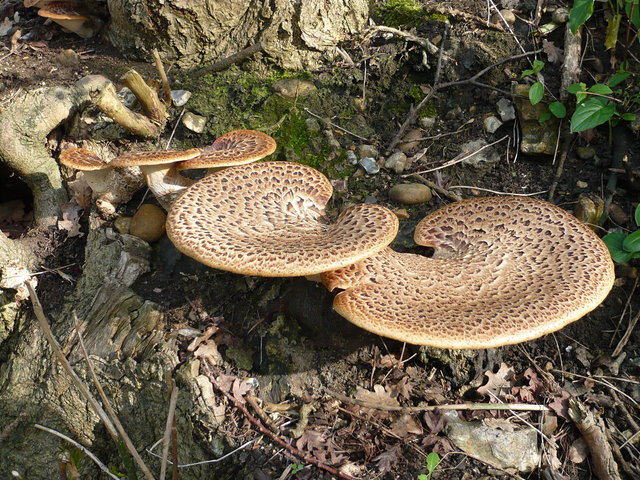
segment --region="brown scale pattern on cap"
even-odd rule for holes
[[[556,206],[539,200],[519,197],[489,197],[453,203],[424,218],[416,227],[415,238],[417,244],[435,247],[433,258],[385,250],[370,258],[344,269],[323,274],[323,282],[329,290],[340,288],[345,289],[333,300],[336,311],[353,323],[369,331],[409,343],[444,348],[490,348],[529,340],[557,330],[585,315],[602,302],[612,287],[615,276],[609,252],[598,236],[574,217]]]
[[[194,169],[199,168],[208,168],[225,167],[250,163],[258,160],[272,154],[276,148],[276,143],[274,139],[268,135],[258,131],[250,130],[234,130],[216,139],[212,145],[205,147],[200,155],[190,160],[183,162],[177,166],[178,170]]]
[[[398,220],[390,210],[378,205],[363,204],[344,210],[333,224],[326,218],[324,208],[332,193],[332,186],[326,177],[313,168],[290,162],[264,162],[230,168],[211,174],[187,189],[174,203],[169,212],[167,223],[167,234],[177,248],[187,255],[211,267],[242,274],[283,277],[309,275],[343,267],[378,252],[393,240],[397,232]]]
[[[63,151],[60,155],[59,159],[61,164],[73,169],[85,171],[98,170],[106,168],[111,165],[107,163],[95,153],[85,148],[71,148]]]
[[[109,165],[115,167],[124,167],[168,164],[187,160],[196,157],[201,153],[201,149],[196,148],[185,150],[161,150],[137,152],[128,153],[117,157],[112,160]]]
[[[50,1],[43,5],[38,11],[38,15],[45,17],[52,18],[77,19],[81,20],[89,18],[88,13],[80,4],[70,1]]]

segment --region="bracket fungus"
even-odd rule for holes
[[[183,162],[177,166],[177,170],[182,170],[204,168],[218,168],[251,163],[272,154],[276,148],[276,142],[271,136],[255,130],[233,130],[218,138],[209,146],[204,148],[199,156]]]
[[[83,9],[81,4],[71,1],[26,2],[25,0],[24,5],[28,7],[33,6],[39,6],[38,15],[52,20],[57,23],[65,29],[78,35],[83,38],[91,38],[98,32],[102,24],[97,18],[89,14]]]
[[[332,194],[332,185],[322,173],[308,166],[291,162],[261,162],[229,168],[210,174],[190,187],[175,200],[169,212],[167,223],[167,234],[178,250],[208,266],[241,274],[271,277],[285,277],[310,275],[343,267],[363,259],[385,248],[395,237],[398,227],[397,217],[389,210],[379,205],[363,204],[345,209],[333,223],[325,216],[325,206]]]
[[[427,216],[418,224],[414,235],[416,243],[436,249],[432,257],[393,251],[389,248],[357,264],[322,275],[322,281],[329,290],[345,289],[334,298],[334,309],[349,321],[371,332],[405,342],[442,348],[491,348],[533,339],[557,330],[587,314],[603,301],[612,287],[615,278],[613,264],[606,247],[593,231],[562,209],[544,201],[520,197],[486,197],[453,203]]]
[[[191,159],[200,155],[202,149],[196,148],[185,150],[165,150],[147,151],[130,153],[116,157],[109,165],[113,167],[125,167],[138,166],[142,172],[149,188],[153,193],[160,204],[167,209],[177,194],[192,184],[193,180],[180,175],[176,170],[176,165],[180,162]]]

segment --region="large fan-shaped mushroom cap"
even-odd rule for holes
[[[181,163],[177,167],[178,170],[225,167],[250,163],[258,160],[272,154],[276,148],[276,142],[271,136],[255,130],[234,130],[216,139],[212,145],[205,147],[200,155],[194,158]]]
[[[198,147],[186,150],[160,150],[133,152],[121,155],[113,159],[110,165],[114,167],[147,166],[163,165],[175,163],[191,159],[198,156],[202,151]]]
[[[433,257],[394,252],[390,248],[347,268],[323,274],[323,282],[329,290],[345,288],[334,300],[334,309],[351,322],[374,333],[410,343],[443,348],[490,348],[532,339],[557,330],[587,314],[603,301],[612,287],[615,276],[609,252],[597,235],[574,217],[556,206],[539,200],[519,197],[488,197],[453,203],[424,218],[415,229],[415,243],[435,248]]]
[[[333,224],[325,217],[324,208],[332,193],[332,186],[326,177],[313,168],[290,162],[264,162],[228,168],[212,174],[194,184],[176,199],[170,210],[167,221],[167,234],[177,248],[184,253],[209,266],[242,274],[265,276],[300,276],[318,273],[342,267],[358,261],[381,250],[393,240],[397,232],[398,220],[390,210],[378,205],[364,204],[344,210]]]

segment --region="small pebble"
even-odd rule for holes
[[[185,105],[191,97],[192,93],[187,90],[171,90],[171,96],[173,104],[178,107]]]
[[[375,146],[367,144],[362,144],[357,147],[358,151],[358,155],[360,159],[367,157],[377,158],[379,154],[378,150]]]
[[[434,117],[423,117],[419,119],[419,123],[422,129],[426,130],[430,130],[435,124],[436,122],[436,118]]]
[[[427,202],[431,200],[432,196],[431,190],[425,185],[417,183],[408,183],[406,184],[399,184],[392,187],[389,191],[389,198],[393,201],[409,205]]]
[[[365,169],[366,173],[371,174],[375,174],[379,172],[380,168],[377,163],[375,159],[371,157],[366,157],[361,159],[358,163]]]
[[[384,166],[388,169],[393,171],[398,174],[403,172],[407,167],[410,162],[406,155],[402,152],[395,152],[386,159]]]
[[[358,159],[357,156],[354,151],[350,150],[347,150],[346,154],[347,160],[348,160],[350,164],[355,165],[358,163]]]
[[[569,19],[569,11],[565,8],[557,8],[552,14],[552,21],[559,24],[566,23]]]
[[[80,59],[78,55],[74,50],[70,49],[65,49],[56,56],[56,60],[60,65],[70,67],[77,67],[80,63]]]
[[[445,114],[445,119],[450,120],[452,120],[456,118],[462,111],[461,107],[460,106],[456,106]]]
[[[400,219],[408,219],[411,217],[410,216],[407,210],[403,208],[399,209],[393,210],[394,214]]]
[[[194,132],[199,133],[203,133],[206,123],[206,118],[202,116],[197,115],[191,112],[186,112],[182,118],[182,122],[185,127]]]
[[[166,213],[159,207],[151,204],[143,204],[134,215],[132,218],[130,228],[130,234],[138,237],[150,243],[157,241],[165,232]]]
[[[504,124],[496,116],[492,115],[484,118],[483,122],[483,126],[486,132],[490,133],[494,133]]]
[[[577,181],[576,183],[576,187],[581,189],[586,188],[588,187],[588,183],[583,181]]]
[[[508,9],[502,9],[499,14],[497,13],[493,14],[490,19],[491,23],[498,24],[503,24],[503,18],[508,24],[512,25],[515,23],[516,19],[515,15],[512,10]]]
[[[503,122],[514,120],[516,115],[515,110],[513,104],[509,99],[505,98],[501,98],[496,104],[498,114]]]

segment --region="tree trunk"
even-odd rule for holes
[[[322,60],[330,60],[335,57],[338,43],[361,29],[368,18],[368,0],[332,0],[320,1],[272,0],[267,2],[236,0],[207,0],[200,2],[181,0],[167,2],[160,0],[109,0],[108,4],[111,17],[106,36],[122,52],[129,57],[147,60],[151,58],[151,49],[155,47],[162,52],[165,61],[187,68],[221,59],[261,41],[267,56],[280,67],[294,69],[312,69],[318,67]]]

